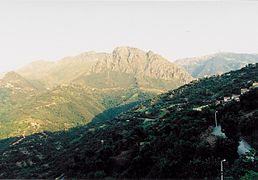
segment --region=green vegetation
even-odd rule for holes
[[[193,78],[181,68],[158,55],[150,52],[145,52],[135,48],[122,47],[114,50],[111,54],[90,52],[81,54],[74,57],[67,57],[57,62],[38,61],[30,64],[18,71],[21,75],[15,72],[8,72],[0,81],[0,139],[24,135],[28,135],[44,131],[48,131],[52,132],[57,131],[67,130],[73,127],[81,126],[86,124],[93,120],[100,121],[113,118],[119,114],[128,110],[142,102],[158,94],[177,87],[190,81]]]
[[[257,82],[258,67],[255,65],[222,75],[196,81],[142,103],[131,110],[112,119],[91,122],[87,125],[60,132],[45,132],[32,135],[25,138],[19,137],[0,140],[0,178],[54,178],[58,177],[73,178],[178,178],[182,179],[195,178],[201,178],[212,179],[220,176],[220,161],[226,158],[225,169],[225,176],[232,179],[243,179],[257,177],[258,168],[257,156],[253,160],[245,156],[238,156],[237,148],[240,137],[244,137],[257,152],[257,142],[256,132],[258,113],[258,99],[257,88],[251,88],[252,82]],[[214,114],[217,110],[218,119],[227,138],[218,137],[211,134],[214,123]],[[229,102],[218,103],[223,97],[240,92],[241,88],[250,88],[249,91],[240,96],[240,101],[233,100]],[[197,107],[202,107],[202,110],[193,110]],[[14,145],[20,139],[22,140]]]
[[[142,101],[151,97],[156,93],[147,92],[134,88],[126,89],[108,90],[104,91],[100,89],[94,89],[85,87],[85,86],[72,84],[72,85],[59,86],[48,91],[44,91],[36,95],[36,94],[23,101],[23,93],[17,92],[14,98],[9,95],[12,92],[8,89],[0,88],[0,101],[1,99],[0,120],[0,138],[5,138],[23,135],[28,135],[46,130],[51,132],[63,130],[66,130],[73,127],[84,125],[92,120],[96,120],[100,121],[106,119],[110,119],[121,113],[130,109]],[[20,96],[20,101],[15,97]]]

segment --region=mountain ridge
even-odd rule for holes
[[[70,57],[66,57],[54,63],[43,73],[35,75],[35,71],[30,74],[23,72],[29,67],[25,67],[17,71],[19,73],[23,76],[28,79],[40,81],[44,84],[48,84],[53,87],[53,86],[64,83],[68,83],[72,81],[82,75],[84,76],[86,75],[97,74],[108,71],[123,73],[140,76],[143,76],[156,79],[171,80],[177,80],[182,83],[190,82],[192,78],[184,69],[170,62],[161,56],[154,53],[150,51],[146,52],[136,48],[126,47],[117,47],[111,53],[95,52],[93,51],[82,53],[76,56]],[[33,67],[33,64],[29,65]]]
[[[21,135],[28,135],[46,130],[53,131],[61,130],[83,125],[88,123],[92,120],[108,119],[120,113],[128,110],[145,100],[169,89],[173,89],[192,80],[191,76],[184,70],[176,65],[174,65],[162,57],[151,52],[146,52],[136,48],[122,47],[116,49],[111,53],[106,53],[86,52],[74,57],[66,57],[57,62],[41,61],[34,62],[16,72],[9,72],[1,81],[6,83],[0,87],[0,100],[1,104],[0,117],[0,127],[6,127],[0,134],[0,138]],[[15,87],[11,84],[15,82]]]
[[[193,77],[198,78],[206,76],[208,76],[220,74],[231,71],[232,70],[236,70],[241,68],[250,63],[257,63],[258,61],[258,54],[239,53],[225,52],[218,52],[220,53],[216,53],[209,55],[186,58],[176,60],[175,63],[184,67]]]

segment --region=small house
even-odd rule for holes
[[[215,103],[215,105],[223,104],[223,100],[217,100]]]
[[[193,108],[193,110],[198,111],[202,111],[202,107],[200,106],[201,107],[197,107]]]
[[[247,64],[246,67],[255,68],[256,67],[256,63],[249,63],[251,64]]]
[[[242,88],[241,90],[241,94],[243,94],[249,91],[250,90],[246,88]]]
[[[231,97],[224,97],[224,102],[227,102],[231,100]]]
[[[236,101],[240,101],[240,95],[235,95],[233,94],[231,98],[231,99]]]
[[[258,88],[258,82],[254,82],[251,87],[254,88]]]

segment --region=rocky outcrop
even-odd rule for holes
[[[126,74],[137,78],[148,77],[157,80],[162,80],[173,81],[178,86],[190,82],[192,79],[191,75],[178,65],[171,62],[161,56],[150,51],[146,52],[136,48],[128,47],[119,47],[114,49],[112,53],[100,53],[92,51],[83,53],[73,57],[67,57],[54,63],[43,61],[31,64],[18,71],[22,75],[27,79],[32,80],[36,80],[47,86],[52,87],[61,84],[74,82],[78,80],[87,79],[89,75],[110,72],[126,73]],[[97,78],[95,77],[89,81],[92,81],[88,85]],[[170,86],[166,89],[170,89],[175,87]],[[110,82],[114,80],[115,79],[110,79]],[[152,86],[156,88],[156,85]]]
[[[117,47],[110,55],[106,55],[103,59],[98,60],[92,67],[92,72],[99,73],[108,70],[127,73],[129,74],[133,74],[136,76],[145,76],[150,77],[155,79],[172,80],[176,79],[184,83],[186,83],[192,80],[192,77],[183,69],[179,66],[175,64],[170,62],[161,56],[152,52],[153,51],[145,52],[137,48],[123,47]]]

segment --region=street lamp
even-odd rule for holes
[[[226,159],[222,159],[224,160],[221,160],[221,180],[223,180],[224,179],[223,174],[223,162],[226,162]]]
[[[217,127],[218,126],[217,121],[217,112],[219,111],[215,111],[215,126]]]

